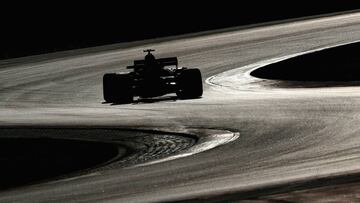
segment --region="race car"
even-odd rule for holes
[[[127,67],[127,69],[131,69],[131,72],[123,73],[106,73],[103,77],[103,94],[105,102],[110,103],[131,103],[134,101],[134,97],[147,98],[157,97],[172,93],[176,93],[177,97],[181,99],[189,99],[202,97],[203,89],[201,73],[199,69],[195,68],[178,67],[178,61],[176,57],[164,58],[156,59],[154,55],[150,52],[156,51],[152,49],[148,49],[143,51],[147,53],[144,60],[135,60],[133,65]]]

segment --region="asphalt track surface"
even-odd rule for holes
[[[15,130],[14,136],[20,136],[17,130],[29,127],[27,136],[38,136],[33,127],[107,129],[158,130],[175,132],[193,129],[197,131],[222,130],[241,133],[237,139],[209,150],[176,159],[131,167],[115,166],[101,169],[95,172],[1,192],[0,202],[36,202],[49,201],[62,202],[81,201],[85,202],[98,201],[148,202],[189,200],[243,192],[269,186],[360,172],[360,86],[309,88],[304,87],[284,88],[273,84],[278,82],[251,78],[248,73],[251,69],[297,54],[360,40],[360,14],[356,13],[228,32],[123,48],[119,45],[120,49],[87,53],[76,52],[71,56],[48,59],[44,56],[38,56],[37,61],[32,58],[2,61],[0,68],[0,123],[3,128]],[[155,48],[157,57],[178,56],[181,66],[199,67],[203,74],[205,91],[202,99],[173,101],[172,96],[140,101],[134,104],[122,105],[102,104],[102,77],[104,73],[121,71],[134,60],[142,57],[144,48]],[[66,135],[79,139],[76,133]],[[101,134],[96,134],[96,139],[101,139]]]

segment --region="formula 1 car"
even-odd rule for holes
[[[127,69],[132,69],[132,72],[124,73],[108,73],[103,76],[103,92],[104,100],[109,103],[132,103],[135,96],[142,98],[147,98],[156,97],[171,93],[176,93],[177,97],[181,99],[189,99],[202,97],[203,92],[202,79],[200,69],[194,68],[178,67],[178,61],[176,57],[164,58],[156,59],[152,53],[150,53],[156,50],[149,49],[143,51],[147,53],[144,60],[135,60],[133,65],[127,67]]]

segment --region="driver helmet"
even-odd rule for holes
[[[146,55],[145,58],[145,63],[146,65],[150,65],[155,64],[156,60],[154,56],[155,55],[153,55],[150,53]]]

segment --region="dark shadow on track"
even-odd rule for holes
[[[119,105],[130,104],[134,104],[134,105],[138,104],[153,103],[157,103],[169,101],[174,102],[178,100],[179,98],[176,96],[163,96],[163,97],[145,98],[141,98],[137,99],[130,103],[116,103],[102,102],[102,104]]]
[[[188,98],[190,99],[184,98],[180,98],[177,96],[160,96],[162,97],[146,98],[141,98],[134,100],[131,104],[137,105],[138,104],[158,103],[165,102],[175,102],[179,100],[193,100],[200,99],[203,97],[193,98]],[[102,102],[102,104],[119,105],[128,104],[130,103],[116,103]]]
[[[352,44],[344,45],[296,57],[282,61],[254,70],[251,74],[252,76],[264,79],[280,80],[285,82],[280,82],[275,86],[288,87],[311,87],[354,86],[360,85],[360,60],[359,56],[360,50],[360,43],[354,43]]]
[[[312,188],[313,189],[332,186],[333,187],[339,187],[346,191],[347,191],[347,185],[349,184],[358,183],[360,180],[360,173],[356,173],[352,174],[324,177],[320,177],[308,180],[301,180],[289,183],[279,184],[271,186],[267,186],[260,188],[246,190],[242,191],[225,193],[217,195],[187,199],[176,201],[171,201],[174,203],[204,203],[227,202],[238,202],[242,201],[247,202],[247,201],[262,202],[292,202],[294,201],[278,200],[273,200],[266,198],[272,195],[284,194],[288,194],[292,192],[301,191],[307,191],[311,192]],[[295,200],[301,196],[295,194],[296,195],[293,196]],[[357,191],[349,191],[349,193],[354,192],[351,194],[357,193]],[[328,187],[329,193],[333,192]],[[270,200],[268,201],[260,201],[262,200]],[[339,202],[343,202],[340,199]]]
[[[141,98],[135,101],[134,104],[149,103],[155,103],[169,101],[175,102],[176,101],[179,99],[177,96],[164,96],[164,97],[148,98]]]
[[[0,169],[0,190],[8,189],[40,182],[44,180],[53,179],[60,176],[78,171],[95,167],[107,162],[118,155],[118,147],[113,144],[98,143],[94,142],[69,140],[54,139],[38,138],[34,139],[18,138],[0,138],[0,160],[1,164]]]

